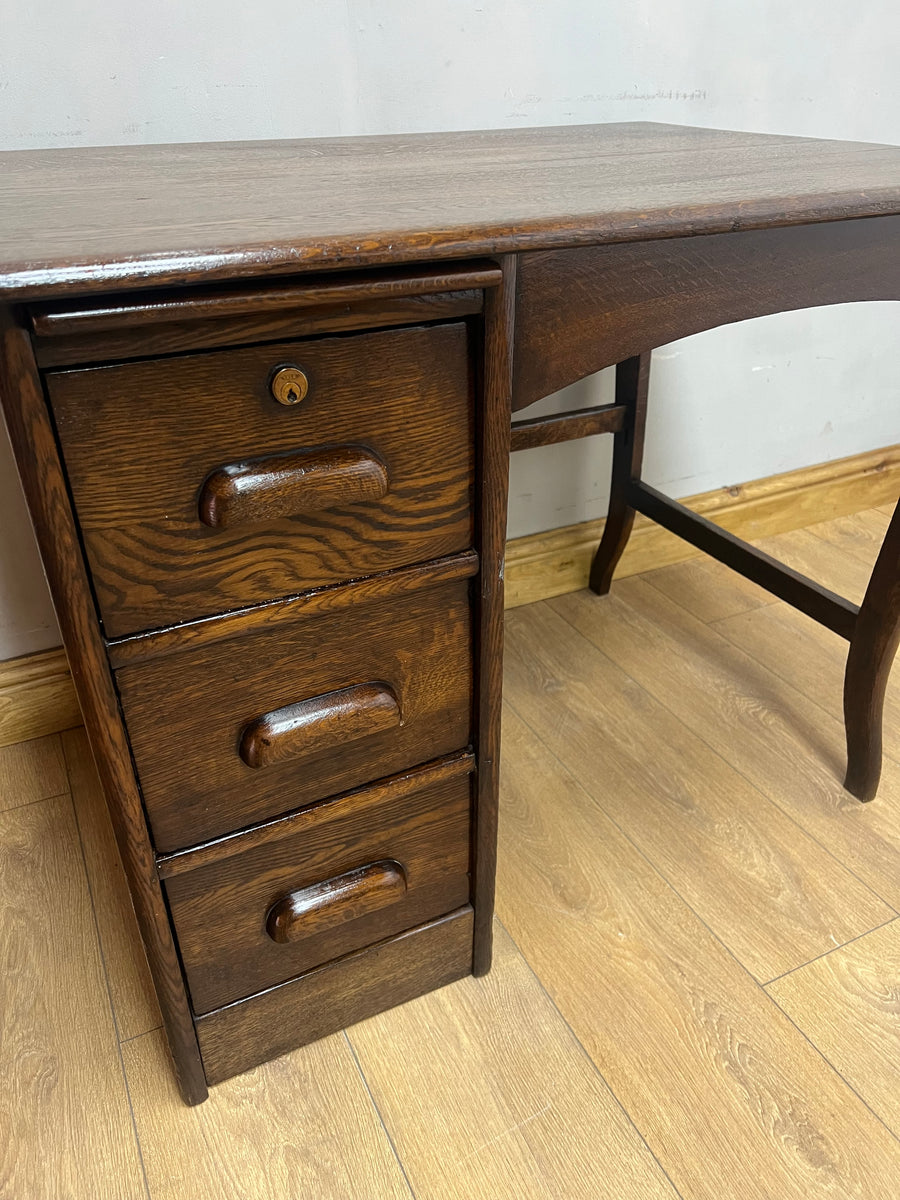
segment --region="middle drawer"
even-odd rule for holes
[[[163,853],[211,839],[466,747],[471,740],[472,660],[469,578],[434,586],[426,579],[419,590],[350,607],[272,621],[263,627],[138,665],[120,667],[116,677],[148,817],[157,849]]]

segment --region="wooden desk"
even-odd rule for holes
[[[881,695],[898,635],[897,517],[861,612],[717,533],[640,482],[640,444],[651,348],[722,323],[809,305],[900,297],[900,149],[643,124],[399,137],[6,153],[0,181],[3,402],[86,722],[113,819],[185,1100],[202,1101],[208,1084],[469,972],[488,970],[495,856],[502,640],[502,573],[511,411],[609,364],[620,363],[616,403],[608,412],[516,425],[513,446],[606,429],[617,437],[612,510],[592,583],[605,591],[636,508],[736,565],[851,639],[848,695],[857,697],[857,793],[871,789]]]

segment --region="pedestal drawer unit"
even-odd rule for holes
[[[32,306],[7,319],[4,332],[7,409],[86,719],[143,932],[184,1096],[197,1103],[215,1081],[489,964],[495,818],[497,714],[488,675],[499,667],[501,533],[495,514],[491,530],[474,498],[488,464],[505,456],[509,413],[489,405],[483,351],[499,301],[500,269],[484,261],[442,269],[299,278],[278,284],[149,292]]]

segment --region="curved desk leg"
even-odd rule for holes
[[[633,480],[640,478],[642,462],[651,355],[649,351],[620,362],[616,367],[615,403],[627,409],[623,429],[614,435],[614,447],[610,501],[602,538],[591,567],[589,586],[597,595],[608,594],[615,569],[629,539],[635,514],[628,501],[629,486]]]
[[[869,583],[851,638],[844,683],[844,710],[848,763],[844,787],[863,802],[874,798],[880,778],[882,762],[882,721],[884,696],[893,660],[900,642],[900,501],[898,501]]]

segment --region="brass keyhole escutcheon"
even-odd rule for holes
[[[275,369],[270,379],[270,390],[275,400],[282,405],[291,406],[298,404],[306,397],[309,389],[309,381],[307,376],[301,368],[292,364],[286,364]]]

